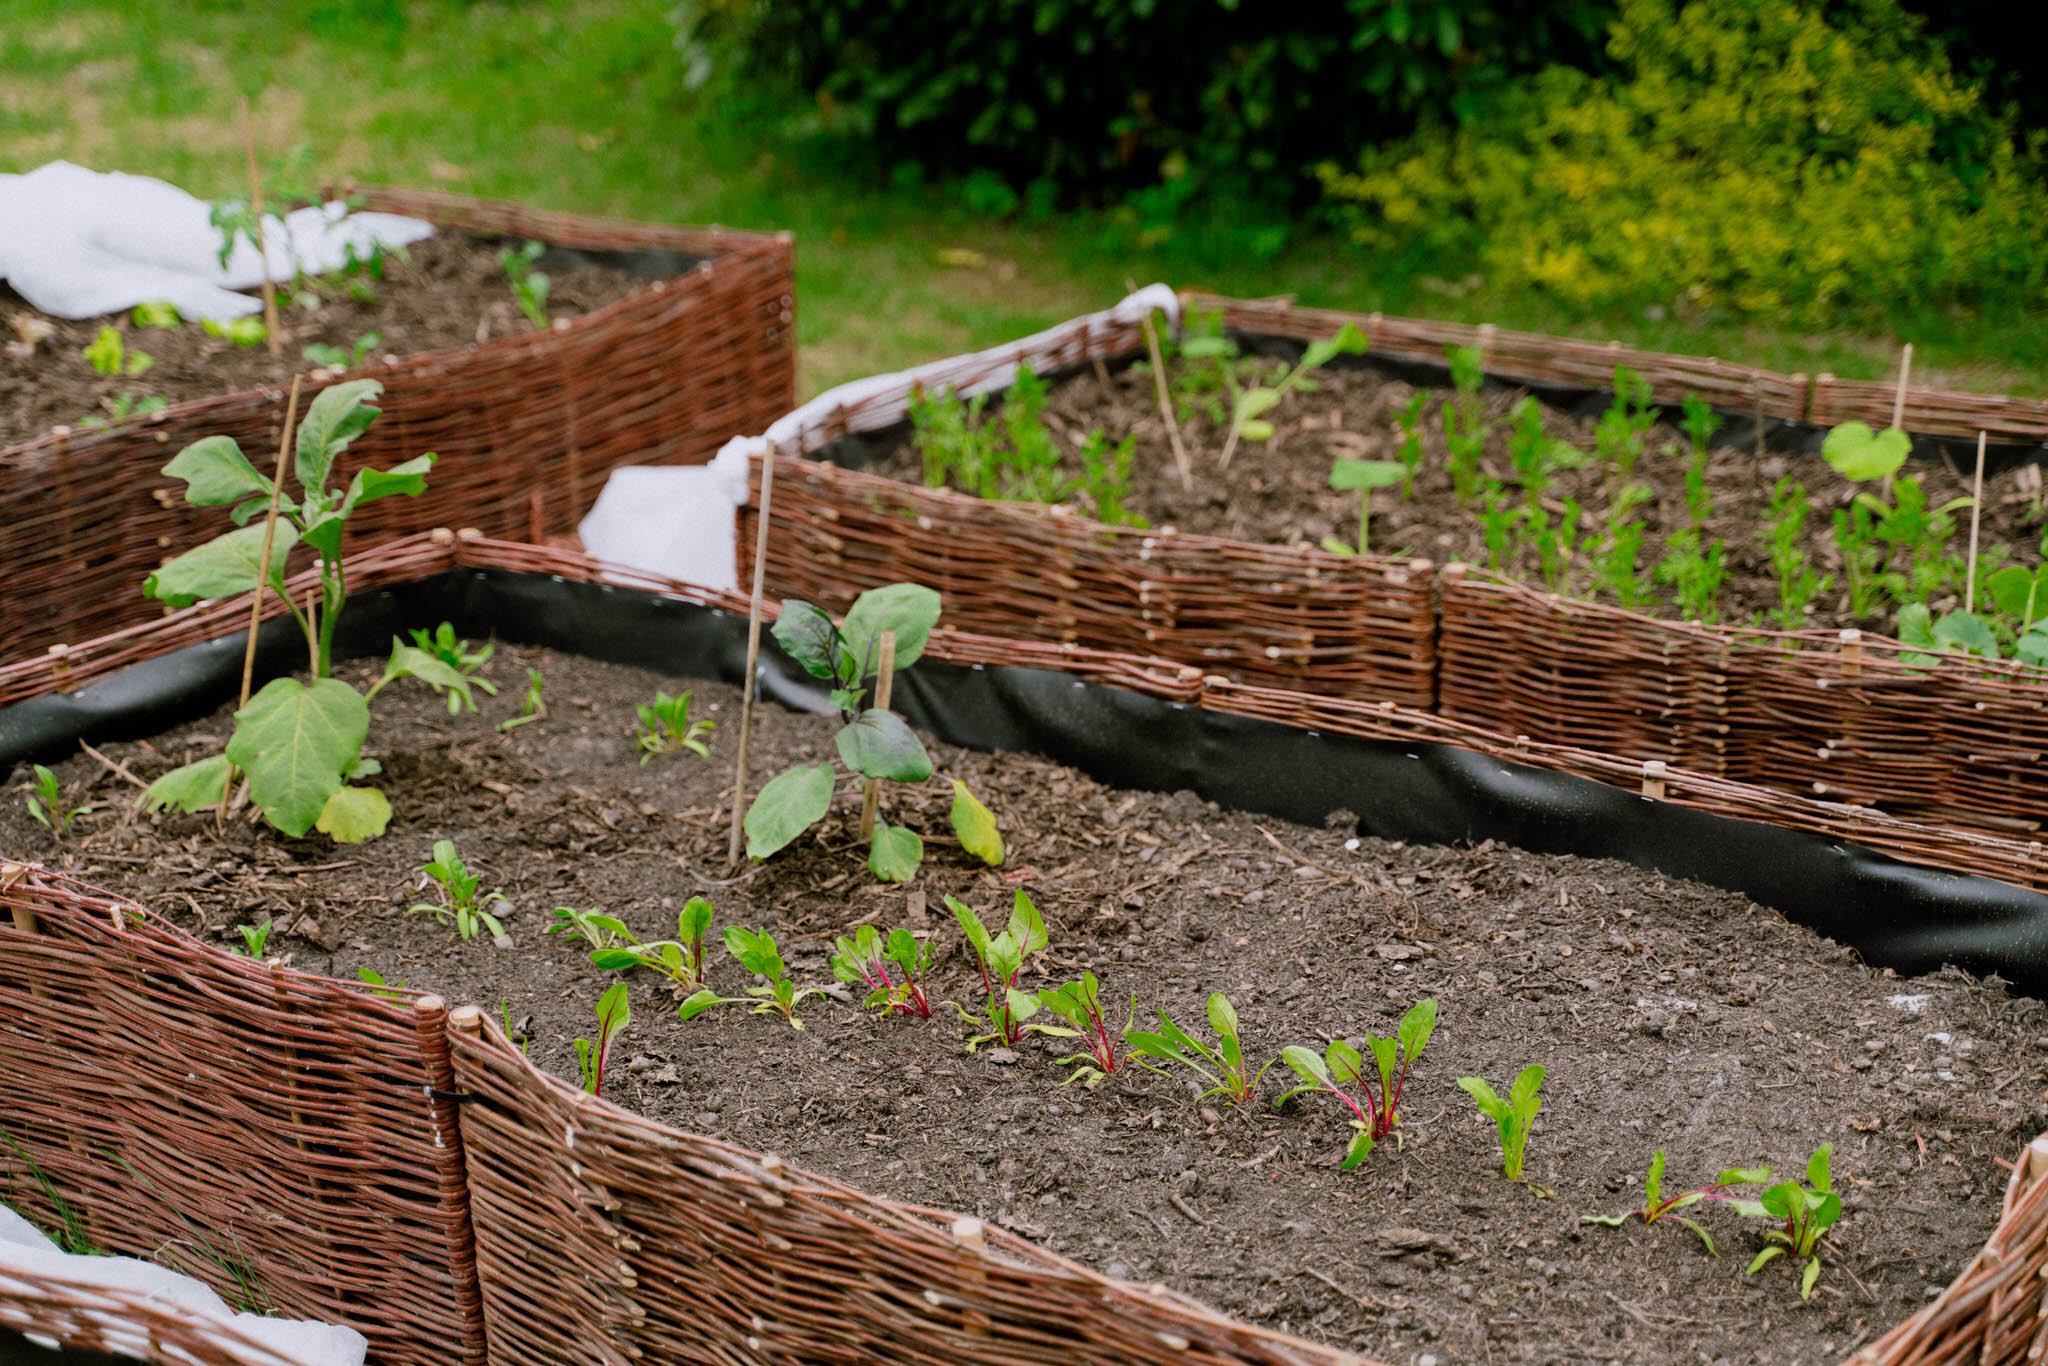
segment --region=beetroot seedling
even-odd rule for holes
[[[1282,1058],[1304,1083],[1277,1098],[1276,1109],[1297,1096],[1316,1093],[1331,1095],[1350,1111],[1355,1132],[1340,1168],[1348,1171],[1363,1162],[1379,1141],[1394,1132],[1399,1119],[1399,1103],[1408,1072],[1423,1051],[1436,1025],[1437,1001],[1425,998],[1406,1011],[1392,1039],[1366,1034],[1365,1043],[1374,1060],[1378,1086],[1367,1073],[1362,1052],[1344,1039],[1333,1040],[1321,1057],[1307,1047],[1292,1044],[1282,1050]],[[1355,1086],[1363,1103],[1348,1088]]]
[[[50,831],[54,839],[61,839],[77,816],[88,813],[89,807],[69,808],[65,805],[60,786],[53,772],[42,764],[33,764],[32,768],[34,776],[33,786],[25,801],[29,816]]]
[[[595,1011],[598,1024],[598,1035],[595,1041],[578,1037],[574,1043],[578,1056],[583,1090],[592,1095],[601,1095],[609,1053],[617,1037],[624,1032],[630,1021],[630,1007],[626,983],[620,982],[607,989],[598,1000]]]
[[[640,752],[643,767],[653,757],[680,749],[687,750],[701,757],[708,757],[708,746],[702,737],[716,728],[716,723],[706,719],[692,720],[690,714],[693,692],[687,689],[674,697],[658,690],[652,703],[637,706],[636,746]]]
[[[1531,1064],[1523,1069],[1511,1084],[1508,1096],[1504,1101],[1484,1079],[1474,1076],[1459,1077],[1458,1085],[1470,1094],[1481,1113],[1495,1122],[1499,1133],[1505,1174],[1509,1181],[1521,1181],[1526,1147],[1535,1118],[1542,1105],[1538,1093],[1546,1071],[1541,1065]]]
[[[983,1000],[978,1014],[955,1003],[955,1007],[965,1021],[986,1031],[967,1040],[967,1051],[972,1052],[981,1044],[991,1042],[1013,1047],[1027,1030],[1023,1022],[1039,1010],[1039,998],[1018,988],[1016,983],[1026,958],[1047,948],[1049,939],[1042,917],[1030,897],[1020,888],[1014,894],[1012,915],[1003,933],[992,938],[972,909],[950,895],[945,898],[976,957],[982,978]]]
[[[1279,1059],[1272,1059],[1253,1073],[1243,1058],[1238,1017],[1233,1006],[1223,992],[1214,992],[1207,1001],[1207,1016],[1219,1039],[1213,1046],[1182,1029],[1163,1011],[1157,1012],[1159,1027],[1157,1032],[1129,1031],[1125,1039],[1135,1053],[1187,1067],[1211,1084],[1199,1099],[1222,1095],[1234,1104],[1245,1104],[1256,1094],[1265,1073]]]
[[[1822,1268],[1817,1248],[1821,1238],[1839,1219],[1842,1207],[1840,1197],[1831,1189],[1831,1143],[1822,1145],[1811,1155],[1806,1172],[1806,1185],[1790,1180],[1765,1189],[1757,1201],[1736,1201],[1735,1208],[1741,1215],[1781,1220],[1782,1226],[1763,1235],[1768,1245],[1751,1261],[1746,1274],[1754,1274],[1775,1259],[1788,1254],[1806,1262],[1801,1278],[1801,1298],[1810,1299]]]
[[[837,937],[830,964],[838,980],[867,987],[866,1008],[930,1018],[931,1008],[926,989],[926,978],[934,959],[930,949],[906,929],[896,928],[884,939],[873,926],[862,925],[852,937]]]
[[[1613,1216],[1581,1215],[1580,1223],[1619,1228],[1631,1217],[1639,1217],[1646,1226],[1653,1226],[1662,1219],[1670,1219],[1688,1228],[1698,1236],[1711,1256],[1720,1257],[1717,1248],[1705,1228],[1679,1212],[1702,1203],[1731,1198],[1735,1187],[1768,1181],[1772,1174],[1768,1167],[1726,1169],[1711,1184],[1668,1197],[1663,1195],[1662,1184],[1666,1164],[1665,1151],[1660,1148],[1654,1154],[1645,1179],[1643,1204],[1638,1208]]]
[[[545,935],[573,934],[585,940],[594,950],[607,948],[632,940],[633,936],[623,921],[597,911],[558,906],[551,911],[552,922],[544,931]]]
[[[411,913],[429,915],[443,925],[453,924],[463,942],[475,938],[480,930],[487,930],[494,939],[503,938],[505,933],[501,922],[486,908],[507,900],[501,893],[494,891],[480,895],[480,879],[460,858],[452,841],[440,840],[433,845],[433,857],[415,870],[422,875],[422,888],[432,886],[439,894],[439,901],[415,903],[408,908]]]
[[[472,688],[493,696],[498,692],[497,687],[479,673],[495,652],[495,645],[486,644],[481,649],[471,650],[469,642],[458,637],[451,623],[443,621],[433,633],[423,629],[411,629],[410,635],[416,649],[444,664],[470,686],[463,688],[449,688],[447,701],[450,715],[459,715],[465,707],[473,713],[476,709]]]
[[[796,1030],[805,1027],[794,1011],[808,997],[822,994],[817,988],[797,987],[787,979],[785,963],[771,934],[731,925],[723,935],[728,952],[747,970],[763,980],[747,988],[745,997],[724,999],[708,988],[697,991],[679,1006],[678,1019],[686,1022],[717,1004],[748,1005],[754,1014],[779,1014]]]
[[[1039,1025],[1037,1031],[1051,1036],[1081,1038],[1083,1051],[1054,1061],[1060,1066],[1075,1065],[1063,1086],[1079,1080],[1091,1089],[1120,1070],[1128,1059],[1122,1048],[1135,1016],[1135,993],[1123,1026],[1112,1035],[1101,1007],[1098,980],[1093,972],[1084,972],[1081,979],[1037,992],[1039,1002],[1047,1010],[1067,1022],[1067,1026]]]
[[[581,925],[574,919],[549,929],[570,928],[586,934],[594,933],[610,936],[611,942],[597,944],[590,956],[593,964],[603,970],[623,972],[643,967],[670,978],[679,988],[700,988],[705,982],[705,939],[713,920],[713,904],[704,897],[691,897],[678,915],[676,938],[671,941],[640,942],[620,920],[583,913]]]

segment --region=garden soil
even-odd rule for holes
[[[361,967],[508,1017],[540,1066],[571,1080],[606,977],[576,944],[543,933],[551,906],[598,907],[661,939],[688,896],[710,895],[720,923],[771,928],[801,984],[826,985],[829,939],[861,923],[931,932],[939,952],[934,1000],[970,1000],[979,979],[941,898],[953,893],[999,924],[1017,887],[1037,899],[1052,937],[1027,986],[1098,972],[1106,999],[1198,1024],[1211,989],[1230,993],[1256,1055],[1392,1027],[1417,998],[1440,1001],[1440,1023],[1402,1098],[1400,1134],[1350,1174],[1337,1170],[1349,1132],[1337,1105],[1314,1097],[1275,1112],[1281,1072],[1243,1109],[1199,1098],[1188,1077],[1126,1068],[1097,1089],[1062,1084],[1055,1039],[971,1054],[950,1004],[926,1020],[872,1017],[844,993],[802,1006],[803,1030],[728,1006],[679,1024],[674,989],[641,973],[606,1094],[672,1124],[764,1150],[883,1196],[979,1214],[1114,1276],[1168,1284],[1240,1317],[1396,1362],[1817,1361],[1842,1357],[1915,1311],[1967,1263],[1994,1225],[2010,1158],[2047,1125],[2048,1012],[1953,969],[1906,981],[1740,897],[1613,863],[1478,847],[1409,847],[1221,811],[1191,796],[1124,792],[1035,757],[932,746],[938,779],[884,795],[884,815],[925,832],[928,859],[910,887],[878,885],[851,837],[858,796],[849,782],[823,827],[759,868],[723,867],[737,690],[697,684],[695,713],[718,722],[708,759],[681,752],[637,762],[633,707],[672,679],[541,651],[502,648],[487,669],[505,691],[463,718],[408,682],[379,696],[370,746],[397,814],[386,838],[350,849],[196,817],[135,815],[129,781],[83,754],[58,766],[69,796],[94,807],[59,844],[26,817],[18,769],[0,806],[0,850],[44,860],[143,902],[217,944],[239,943],[234,926],[275,919],[271,951],[300,968],[353,980]],[[1585,1227],[1578,1216],[1630,1209],[1653,1151],[1668,1152],[1667,1190],[1759,1161],[1792,1175],[1827,1141],[1846,1208],[1811,1304],[1783,1262],[1746,1278],[1762,1226],[1719,1206],[1694,1210],[1723,1252],[1718,1261],[1682,1226]],[[489,887],[505,892],[509,948],[458,937],[407,907],[426,898],[414,871],[448,837]],[[1504,1180],[1493,1130],[1454,1082],[1469,1073],[1504,1084],[1530,1061],[1549,1069],[1523,1184]],[[832,753],[832,722],[767,706],[756,718],[754,780]],[[979,867],[946,838],[950,777],[964,778],[997,814],[1009,851],[1001,871]],[[149,742],[107,745],[105,757],[145,779],[223,744],[226,710]],[[530,663],[546,674],[546,717],[504,735]],[[741,971],[717,951],[712,984],[739,995]]]
[[[246,348],[206,334],[196,322],[169,329],[138,328],[125,313],[108,318],[62,320],[37,313],[13,291],[0,284],[0,318],[37,317],[55,329],[24,361],[0,356],[0,450],[34,438],[61,424],[76,428],[87,417],[108,418],[115,399],[161,396],[172,403],[282,384],[312,367],[302,354],[309,344],[322,343],[348,352],[365,332],[381,334],[372,357],[406,356],[535,330],[519,309],[498,255],[502,243],[443,232],[407,248],[408,259],[390,258],[369,302],[354,300],[333,278],[316,283],[318,310],[281,303],[282,353],[273,358],[264,344]],[[552,270],[548,310],[554,318],[580,317],[647,286],[648,280],[608,266],[581,265]],[[137,377],[111,377],[97,374],[81,355],[105,324],[117,327],[127,347],[151,355],[154,365]],[[12,326],[0,326],[0,341],[17,337]]]
[[[1314,375],[1315,392],[1291,394],[1271,415],[1277,430],[1268,443],[1240,442],[1227,469],[1219,464],[1228,425],[1199,410],[1182,423],[1196,482],[1191,493],[1181,482],[1148,370],[1134,366],[1117,372],[1082,372],[1053,388],[1044,416],[1067,454],[1068,475],[1079,477],[1078,450],[1086,434],[1099,428],[1114,440],[1137,438],[1129,509],[1154,526],[1265,543],[1317,545],[1328,536],[1356,545],[1360,495],[1328,487],[1335,457],[1395,461],[1402,439],[1397,420],[1419,388],[1368,368],[1330,369]],[[1706,534],[1723,541],[1727,576],[1720,598],[1721,621],[1747,626],[1777,609],[1781,599],[1764,534],[1774,485],[1788,473],[1805,487],[1814,507],[1803,537],[1817,571],[1832,575],[1833,586],[1815,601],[1805,626],[1862,626],[1894,635],[1892,607],[1862,619],[1851,615],[1829,519],[1855,492],[1820,456],[1717,445],[1711,451],[1705,481],[1712,500]],[[1430,388],[1421,425],[1425,461],[1412,502],[1392,488],[1374,491],[1370,536],[1374,552],[1486,566],[1488,554],[1476,508],[1459,506],[1448,473],[1439,412],[1455,391]],[[2003,560],[2035,565],[2048,519],[2039,467],[2023,466],[1986,480],[1980,577]],[[1633,479],[1652,486],[1656,497],[1631,515],[1646,527],[1638,568],[1647,579],[1662,558],[1669,534],[1687,526],[1684,484],[1691,446],[1683,431],[1667,423],[1653,428]],[[1563,519],[1567,497],[1585,507],[1585,532],[1604,523],[1613,468],[1590,464],[1556,472],[1543,500],[1554,526]],[[1491,385],[1481,396],[1489,435],[1481,468],[1508,487],[1509,506],[1522,506],[1507,451],[1512,409],[1524,391]],[[1970,495],[1974,470],[1916,463],[1906,471],[1920,477],[1933,507]],[[1544,407],[1544,432],[1591,454],[1597,418]],[[909,482],[922,481],[921,456],[907,441],[888,454],[876,471]],[[1507,568],[1531,582],[1540,582],[1535,552],[1527,547]],[[1969,512],[1957,511],[1951,543],[1959,565],[1967,547]],[[1569,592],[1588,597],[1589,570],[1582,564],[1573,569]],[[1653,614],[1673,615],[1671,590],[1659,584]],[[1959,603],[1961,584],[1933,600],[1936,614]]]

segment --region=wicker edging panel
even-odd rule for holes
[[[232,1295],[225,1271],[193,1248],[200,1237],[247,1260],[276,1313],[353,1325],[370,1340],[375,1360],[437,1366],[486,1360],[459,1134],[435,1090],[447,1081],[445,1008],[430,997],[395,1005],[328,978],[265,966],[198,942],[142,908],[36,866],[0,862],[0,1091],[8,1100],[1,1124],[80,1213],[97,1245],[146,1257],[169,1252],[185,1271]],[[30,1182],[12,1179],[8,1197],[47,1224],[51,1214]],[[0,1169],[18,1177],[13,1150],[0,1152]]]
[[[629,463],[701,463],[733,434],[761,429],[794,403],[792,247],[786,237],[595,220],[443,195],[381,189],[365,193],[371,207],[418,214],[448,228],[534,237],[587,249],[661,248],[708,259],[589,315],[559,321],[554,329],[372,363],[353,373],[384,382],[383,417],[345,457],[339,479],[363,464],[386,465],[432,450],[442,457],[425,495],[371,504],[349,527],[356,547],[446,524],[473,525],[502,538],[568,531],[594,500],[612,468]],[[0,453],[0,639],[0,662],[145,620],[158,609],[134,590],[161,561],[223,529],[218,510],[189,508],[181,484],[158,473],[172,453],[203,435],[232,434],[265,470],[283,418],[285,393],[271,388],[183,402],[145,419],[97,431],[52,433]],[[313,392],[338,376],[319,371]]]

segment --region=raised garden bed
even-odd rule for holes
[[[239,350],[188,325],[174,334],[129,328],[128,341],[160,359],[143,376],[78,386],[77,323],[22,363],[0,360],[0,391],[15,428],[0,430],[0,566],[12,588],[0,601],[0,660],[13,660],[148,619],[128,589],[164,558],[209,534],[159,468],[177,449],[202,435],[228,432],[251,451],[276,450],[289,376],[313,368],[301,351],[313,339],[350,351],[365,329],[388,334],[355,371],[385,383],[387,417],[360,452],[381,465],[433,451],[442,456],[435,492],[423,499],[382,505],[363,518],[358,545],[447,523],[476,526],[496,536],[538,538],[572,529],[617,464],[703,462],[732,434],[762,426],[794,400],[794,347],[790,244],[785,237],[606,220],[437,194],[363,190],[363,207],[429,219],[442,233],[420,244],[411,266],[391,260],[373,306],[350,303],[344,286],[315,314],[286,311],[290,345],[276,362],[261,347]],[[555,324],[541,332],[517,311],[497,250],[530,240],[546,243]],[[77,424],[105,397],[153,393],[178,401],[153,415],[90,431]],[[316,370],[309,394],[341,373]]]

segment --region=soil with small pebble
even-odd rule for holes
[[[1291,395],[1273,415],[1276,431],[1268,443],[1239,443],[1227,468],[1219,466],[1228,428],[1199,407],[1185,415],[1182,432],[1195,476],[1192,492],[1181,481],[1149,373],[1141,367],[1110,373],[1082,372],[1053,388],[1044,415],[1066,453],[1066,475],[1079,479],[1078,451],[1087,433],[1100,429],[1113,440],[1136,438],[1128,509],[1155,526],[1266,543],[1314,546],[1327,537],[1357,544],[1360,495],[1328,487],[1335,457],[1395,461],[1403,438],[1397,422],[1418,386],[1363,368],[1319,371],[1314,392]],[[1727,576],[1718,602],[1721,622],[1784,629],[1774,615],[1782,600],[1765,535],[1772,491],[1787,473],[1804,485],[1813,506],[1804,537],[1813,568],[1833,577],[1833,587],[1812,603],[1805,627],[1870,627],[1892,636],[1895,604],[1860,619],[1851,613],[1829,519],[1856,491],[1821,458],[1722,445],[1711,448],[1705,482],[1713,500],[1706,534],[1723,542]],[[1448,387],[1430,389],[1420,428],[1425,459],[1412,501],[1393,488],[1372,493],[1371,546],[1374,552],[1480,565],[1490,562],[1477,508],[1458,504],[1448,470],[1438,411],[1456,396]],[[2002,562],[2038,565],[2044,530],[2042,471],[2027,466],[1986,480],[1980,575]],[[1630,514],[1646,528],[1637,569],[1650,580],[1671,534],[1688,526],[1684,487],[1691,446],[1682,429],[1662,423],[1652,430],[1633,478],[1653,488],[1655,498]],[[1582,537],[1603,525],[1614,480],[1611,464],[1556,470],[1542,500],[1554,527],[1563,520],[1567,497],[1585,508]],[[1519,389],[1492,386],[1481,395],[1488,433],[1482,469],[1506,487],[1509,507],[1523,505],[1507,450]],[[1907,472],[1920,477],[1933,507],[1970,495],[1974,471],[1916,461]],[[1597,417],[1544,407],[1544,432],[1591,454]],[[876,471],[911,483],[923,480],[922,455],[908,440],[885,456]],[[1958,583],[1931,603],[1937,613],[1959,605],[1968,510],[1953,514]],[[1536,552],[1526,539],[1502,567],[1533,583],[1541,582]],[[1592,570],[1580,561],[1565,584],[1571,595],[1614,601],[1592,587]],[[1658,584],[1649,613],[1675,617],[1672,591]]]
[[[499,258],[502,242],[443,232],[407,248],[406,259],[388,257],[382,280],[368,281],[375,294],[366,300],[351,297],[344,277],[316,281],[302,296],[318,298],[317,310],[281,300],[282,354],[272,357],[266,345],[242,346],[208,335],[196,321],[170,329],[136,327],[128,313],[70,321],[41,315],[3,283],[0,288],[0,341],[16,342],[15,318],[37,318],[54,328],[24,360],[0,354],[0,450],[34,438],[60,425],[77,428],[88,418],[110,419],[117,399],[160,396],[172,403],[281,384],[314,367],[302,352],[316,342],[349,352],[366,332],[381,336],[368,359],[405,356],[534,330],[520,311]],[[577,317],[608,305],[648,285],[648,280],[611,267],[579,264],[547,270],[552,283],[546,307],[553,318]],[[154,363],[137,377],[102,376],[81,355],[106,324],[119,329],[126,347],[149,355]]]
[[[1415,999],[1436,997],[1441,1020],[1403,1098],[1399,1137],[1344,1174],[1345,1115],[1322,1098],[1273,1109],[1279,1075],[1244,1109],[1199,1097],[1189,1077],[1127,1068],[1096,1089],[1061,1085],[1053,1039],[967,1054],[968,1029],[946,1004],[928,1020],[872,1017],[844,993],[803,1005],[804,1030],[728,1007],[680,1024],[670,987],[643,972],[606,1093],[649,1116],[767,1151],[876,1193],[985,1216],[1114,1276],[1167,1283],[1242,1318],[1394,1361],[1813,1361],[1841,1357],[1906,1317],[1967,1264],[1995,1223],[2008,1159],[2047,1125],[2043,1006],[1952,970],[1906,981],[1738,896],[1617,864],[1500,848],[1414,847],[1220,810],[1189,795],[1121,791],[1039,758],[931,745],[939,779],[885,796],[884,814],[925,833],[928,860],[910,887],[878,885],[851,836],[859,798],[850,783],[822,828],[763,865],[731,877],[722,865],[737,690],[695,684],[696,713],[718,722],[708,760],[683,752],[636,762],[633,706],[678,679],[544,652],[502,647],[488,668],[505,692],[464,718],[408,683],[378,697],[370,747],[397,815],[386,838],[358,847],[289,840],[239,821],[134,814],[129,783],[83,754],[57,766],[70,798],[93,808],[60,844],[26,818],[18,769],[0,803],[0,850],[45,860],[141,901],[216,943],[233,944],[235,925],[276,918],[271,950],[300,968],[353,980],[360,968],[509,1015],[541,1066],[569,1079],[606,978],[576,944],[542,933],[554,905],[601,907],[660,939],[689,895],[711,895],[720,921],[772,928],[799,983],[826,986],[829,938],[861,922],[931,931],[939,951],[933,997],[970,1000],[978,979],[941,898],[951,892],[1000,922],[1018,886],[1037,898],[1052,937],[1027,986],[1098,972],[1107,996],[1197,1024],[1211,989],[1230,993],[1255,1053],[1391,1028]],[[1668,1191],[1759,1161],[1793,1174],[1826,1141],[1846,1207],[1811,1304],[1784,1263],[1745,1278],[1762,1226],[1713,1205],[1696,1211],[1725,1254],[1715,1261],[1682,1226],[1587,1227],[1578,1216],[1629,1209],[1654,1149],[1669,1153]],[[442,836],[509,902],[505,948],[406,912],[423,894],[414,869]],[[1464,1073],[1504,1083],[1529,1061],[1548,1067],[1524,1184],[1504,1180],[1493,1130],[1454,1083]],[[766,706],[754,733],[755,778],[832,753],[831,722]],[[964,778],[998,815],[1009,849],[1001,871],[976,866],[947,836],[948,777]],[[106,757],[146,779],[225,741],[226,710],[150,742],[105,746]],[[541,721],[502,735],[530,663],[544,670],[550,710]],[[728,995],[746,983],[721,951],[711,981]]]

